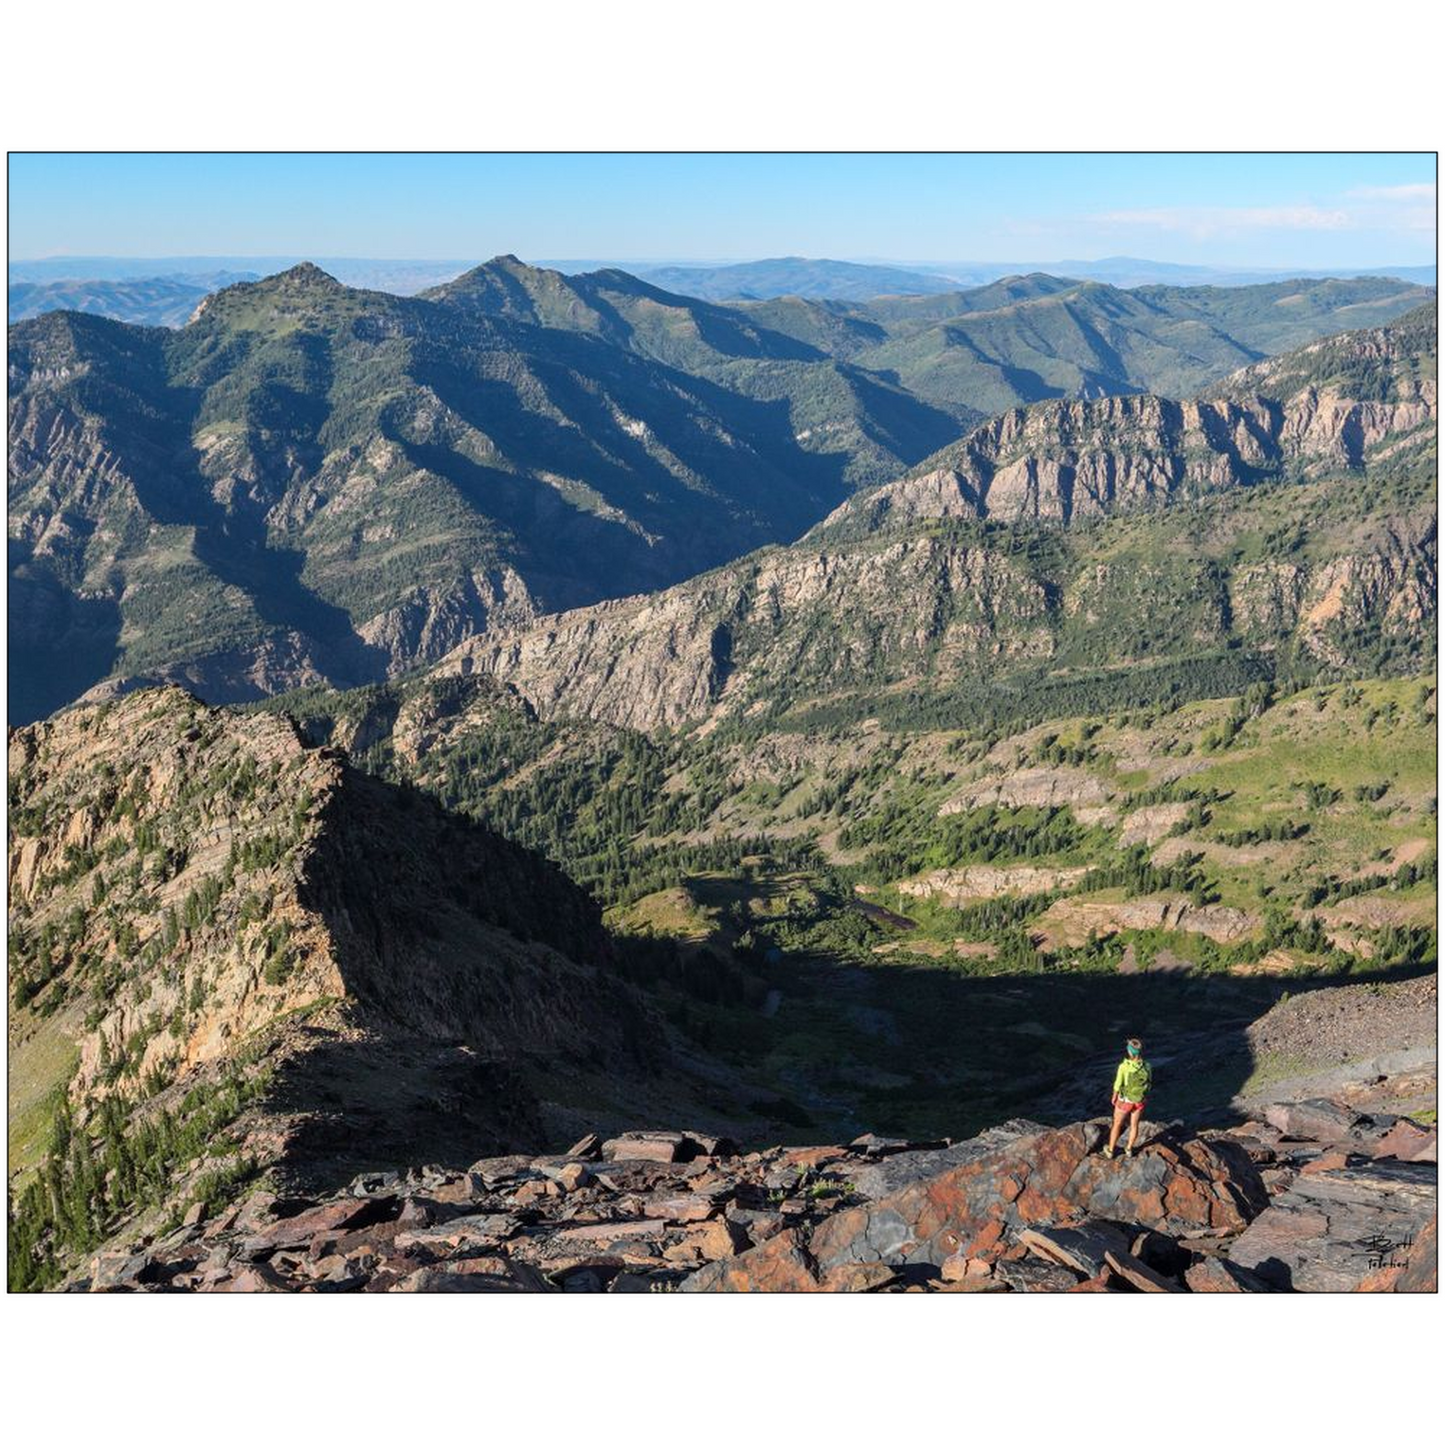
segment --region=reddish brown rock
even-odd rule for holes
[[[1166,1153],[1149,1146],[1132,1159],[1107,1159],[1088,1150],[1089,1133],[1082,1124],[1017,1137],[998,1148],[878,1200],[834,1214],[815,1228],[810,1247],[823,1268],[872,1260],[939,1264],[961,1248],[965,1253],[992,1228],[996,1238],[1024,1226],[1073,1226],[1093,1218],[1146,1226],[1169,1235],[1209,1228],[1238,1231],[1268,1202],[1256,1169],[1243,1150],[1229,1143],[1193,1139]]]
[[[793,1231],[786,1231],[736,1258],[712,1263],[687,1278],[679,1287],[682,1292],[760,1293],[765,1292],[819,1292],[826,1287],[820,1282],[816,1264]]]
[[[465,1205],[474,1202],[486,1193],[486,1185],[480,1176],[465,1172],[460,1178],[434,1188],[430,1197],[438,1203]]]
[[[844,1265],[830,1271],[822,1280],[822,1288],[828,1292],[843,1293],[866,1293],[882,1288],[894,1282],[898,1275],[890,1266],[874,1263]]]
[[[743,1232],[723,1219],[715,1219],[689,1231],[688,1240],[698,1248],[704,1259],[711,1261],[731,1258],[747,1248],[748,1242]]]
[[[716,1201],[705,1194],[690,1194],[647,1197],[642,1203],[645,1216],[681,1223],[703,1221],[715,1214],[718,1208]]]
[[[786,1150],[781,1161],[798,1169],[818,1169],[828,1164],[837,1162],[850,1158],[850,1151],[845,1147],[829,1145],[824,1145]]]
[[[1271,1293],[1274,1289],[1251,1270],[1222,1258],[1212,1256],[1198,1261],[1186,1270],[1184,1280],[1189,1291],[1195,1293]]]
[[[972,1262],[961,1253],[952,1255],[943,1260],[940,1269],[940,1275],[943,1280],[951,1282],[965,1278],[969,1272],[968,1267]]]
[[[683,1137],[692,1147],[691,1152],[715,1158],[730,1158],[737,1153],[737,1143],[727,1136],[713,1135],[693,1130],[686,1130]]]
[[[577,1243],[623,1239],[660,1239],[667,1228],[664,1221],[655,1219],[621,1220],[577,1227],[561,1231],[558,1236],[560,1240],[571,1243]]]
[[[1105,1262],[1109,1271],[1126,1281],[1138,1291],[1148,1293],[1184,1293],[1179,1284],[1156,1271],[1139,1259],[1110,1250],[1105,1254]]]
[[[591,1172],[586,1165],[580,1162],[574,1162],[561,1168],[557,1182],[563,1188],[564,1192],[572,1192],[583,1187],[591,1181]]]
[[[1322,1173],[1345,1168],[1350,1165],[1350,1155],[1342,1150],[1332,1150],[1302,1165],[1298,1172],[1302,1175]]]
[[[701,1151],[697,1143],[679,1132],[652,1131],[628,1133],[606,1141],[601,1146],[602,1158],[609,1160],[638,1160],[669,1163],[694,1157]]]
[[[287,1283],[273,1271],[261,1264],[239,1268],[227,1278],[220,1281],[214,1286],[214,1293],[256,1293],[279,1292],[288,1289]]]
[[[1406,1161],[1436,1162],[1436,1129],[1421,1126],[1408,1119],[1402,1118],[1397,1120],[1390,1129],[1376,1144],[1373,1151],[1375,1158],[1394,1158]]]
[[[406,1252],[422,1249],[433,1252],[450,1251],[469,1247],[490,1246],[510,1235],[516,1229],[516,1221],[507,1214],[494,1213],[464,1216],[432,1225],[423,1225],[398,1232],[393,1241],[396,1249]]]
[[[350,1230],[395,1215],[399,1210],[398,1201],[392,1196],[370,1199],[345,1198],[300,1211],[264,1228],[246,1241],[245,1252],[253,1258],[270,1251],[306,1244],[319,1232],[327,1230]]]

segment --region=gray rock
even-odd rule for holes
[[[1231,1246],[1228,1259],[1253,1270],[1275,1287],[1311,1292],[1352,1291],[1376,1270],[1396,1261],[1435,1214],[1437,1195],[1436,1169],[1433,1165],[1387,1160],[1377,1160],[1317,1174],[1302,1174],[1257,1217]]]
[[[1130,1237],[1121,1229],[1105,1221],[1092,1220],[1080,1226],[1027,1229],[1019,1231],[1018,1240],[1036,1256],[1052,1263],[1061,1264],[1086,1276],[1094,1276],[1104,1270],[1107,1254],[1129,1255]]]
[[[1361,1116],[1327,1099],[1317,1098],[1302,1101],[1270,1104],[1264,1110],[1265,1121],[1276,1129],[1287,1139],[1337,1143],[1351,1137],[1352,1132],[1361,1121]]]
[[[853,1183],[859,1199],[879,1199],[918,1181],[959,1166],[1016,1140],[1045,1132],[1045,1126],[1025,1120],[1013,1120],[988,1130],[975,1137],[944,1148],[926,1149],[892,1154],[869,1163],[841,1166],[841,1170]]]
[[[1034,1256],[1019,1260],[1002,1260],[995,1266],[994,1277],[1016,1292],[1042,1292],[1055,1293],[1069,1290],[1081,1281],[1083,1276],[1057,1263],[1049,1263]]]

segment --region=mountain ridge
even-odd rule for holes
[[[1108,288],[1027,276],[984,288],[973,297],[901,298],[883,307],[795,302],[760,311],[676,297],[616,270],[570,278],[500,257],[417,299],[349,289],[312,264],[212,294],[175,333],[55,312],[11,328],[10,515],[15,717],[40,716],[108,678],[174,679],[214,700],[245,700],[306,684],[357,685],[438,660],[467,637],[594,601],[666,586],[767,544],[793,541],[859,489],[895,478],[980,421],[980,410],[939,380],[934,401],[862,363],[900,345],[925,367],[943,335],[939,376],[974,377],[986,405],[1040,391],[1140,389],[1111,362],[1100,372],[1098,317],[1121,306],[1134,319],[1161,308]],[[1292,326],[1327,327],[1338,305],[1396,306],[1405,292],[1330,287]],[[1055,380],[977,346],[981,335],[1009,333]],[[1045,338],[1037,317],[1066,318],[1064,333]],[[1156,338],[1152,355],[1178,357]]]
[[[542,619],[530,630],[472,638],[437,666],[441,675],[482,672],[518,688],[545,716],[560,711],[648,731],[747,713],[769,697],[910,686],[942,689],[973,668],[983,677],[1094,656],[1113,662],[1201,647],[1297,648],[1320,664],[1348,667],[1365,623],[1425,645],[1435,605],[1435,530],[1427,486],[1436,402],[1432,376],[1410,380],[1410,398],[1386,404],[1302,387],[1280,402],[1173,404],[1154,397],[1043,404],[994,420],[912,476],[852,500],[792,547],[768,550],[660,593]],[[1166,549],[1131,566],[1107,532],[1082,529],[1076,543],[1045,530],[1020,549],[1006,530],[976,530],[994,510],[1033,525],[1143,513],[1137,546]],[[1296,560],[1266,553],[1231,558],[1234,535],[1292,511],[1316,531],[1311,552]],[[1177,555],[1185,508],[1219,506],[1218,533],[1192,557]],[[1406,373],[1435,340],[1423,319],[1383,346]],[[1333,475],[1371,474],[1395,477],[1393,494],[1357,489],[1341,519]],[[1139,587],[1168,587],[1177,619],[1164,628],[1140,609]],[[1338,337],[1321,350],[1377,352],[1389,328]],[[995,465],[1004,446],[1015,448],[1006,466]],[[1289,474],[1283,490],[1259,484]]]

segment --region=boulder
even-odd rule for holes
[[[1128,1236],[1117,1226],[1101,1221],[1088,1221],[1076,1228],[1026,1228],[1018,1232],[1017,1240],[1037,1256],[1089,1276],[1098,1275],[1104,1268],[1109,1252],[1127,1253],[1130,1243]]]
[[[732,1258],[748,1247],[748,1239],[742,1230],[723,1219],[715,1219],[689,1230],[687,1240],[697,1248],[705,1260],[712,1261]]]
[[[1343,1148],[1334,1148],[1326,1151],[1302,1164],[1297,1174],[1306,1175],[1323,1173],[1349,1167],[1351,1163],[1361,1162],[1361,1156],[1351,1154]]]
[[[667,1227],[665,1221],[658,1219],[636,1219],[611,1221],[565,1229],[558,1234],[557,1239],[567,1243],[592,1243],[598,1241],[625,1239],[656,1240],[662,1237]]]
[[[704,1133],[692,1130],[686,1130],[683,1137],[692,1147],[693,1158],[699,1155],[714,1158],[729,1158],[737,1154],[737,1143],[729,1137]]]
[[[1267,1105],[1264,1110],[1265,1122],[1277,1129],[1283,1138],[1328,1143],[1342,1142],[1354,1137],[1354,1132],[1362,1121],[1362,1116],[1328,1099],[1318,1098],[1295,1102],[1281,1102]]]
[[[816,1226],[810,1248],[825,1271],[845,1262],[938,1263],[960,1250],[967,1252],[987,1232],[994,1237],[989,1252],[1002,1253],[1006,1235],[1021,1228],[1076,1227],[1091,1219],[1109,1220],[1175,1235],[1211,1228],[1239,1232],[1268,1202],[1256,1168],[1242,1149],[1224,1140],[1159,1140],[1130,1159],[1107,1159],[1089,1151],[1086,1126],[1077,1124],[1051,1131],[1035,1127],[957,1164],[940,1158],[943,1167],[878,1200],[836,1213]]]
[[[435,1188],[430,1197],[438,1203],[461,1205],[472,1203],[487,1194],[487,1185],[480,1175],[467,1172],[457,1178]]]
[[[820,1281],[816,1264],[794,1231],[786,1231],[733,1259],[723,1259],[710,1264],[685,1279],[679,1287],[680,1292],[758,1293],[763,1292],[820,1292],[827,1287]]]
[[[397,1216],[401,1206],[396,1196],[378,1195],[366,1198],[344,1197],[332,1202],[302,1209],[283,1218],[242,1241],[237,1252],[244,1258],[255,1259],[277,1250],[308,1244],[314,1236],[325,1231],[353,1230]]]
[[[394,1245],[399,1251],[408,1252],[423,1249],[435,1252],[490,1246],[512,1234],[516,1228],[516,1221],[509,1214],[493,1213],[468,1215],[431,1225],[423,1225],[400,1232],[395,1236]]]
[[[282,1292],[289,1288],[284,1279],[262,1262],[254,1265],[242,1266],[225,1278],[218,1280],[212,1290],[218,1293],[259,1293]]]
[[[585,1164],[579,1161],[575,1161],[562,1167],[556,1182],[567,1192],[573,1192],[591,1182],[591,1173]]]
[[[1394,1158],[1404,1161],[1437,1162],[1437,1131],[1433,1128],[1421,1126],[1406,1118],[1395,1119],[1392,1126],[1374,1145],[1374,1158]]]
[[[96,1256],[91,1262],[91,1290],[97,1292],[122,1291],[136,1288],[159,1278],[159,1267],[148,1252],[110,1251]]]
[[[601,1156],[607,1160],[640,1160],[664,1163],[683,1161],[696,1157],[702,1151],[697,1141],[679,1132],[663,1131],[630,1132],[604,1142],[601,1147]]]
[[[641,1202],[644,1216],[680,1223],[697,1222],[708,1219],[718,1211],[718,1201],[704,1192],[675,1195],[648,1196]]]
[[[731,1203],[725,1207],[725,1217],[745,1230],[755,1245],[774,1236],[785,1228],[785,1219],[779,1210],[750,1209]]]
[[[951,1168],[970,1162],[1013,1140],[1035,1136],[1046,1132],[1045,1126],[1025,1120],[1013,1120],[957,1144],[901,1150],[887,1149],[869,1150],[869,1162],[845,1166],[839,1170],[853,1183],[855,1193],[865,1199],[881,1199],[917,1181],[933,1177]]]

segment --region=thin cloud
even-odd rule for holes
[[[1352,198],[1404,203],[1410,204],[1424,202],[1434,205],[1436,198],[1436,185],[1431,182],[1384,186],[1368,186],[1356,188],[1346,194]]]
[[[1331,231],[1347,229],[1352,225],[1349,213],[1342,209],[1302,205],[1278,207],[1169,207],[1110,211],[1094,217],[1095,221],[1106,226],[1155,228],[1162,231],[1188,234],[1200,240],[1227,234],[1257,230]]]

